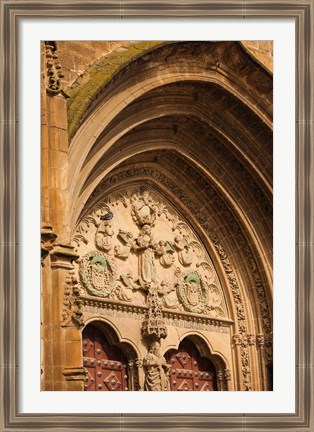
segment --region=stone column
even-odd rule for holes
[[[241,349],[242,337],[240,334],[236,334],[232,336],[232,343],[234,354],[235,359],[234,364],[239,366],[234,377],[234,384],[235,390],[242,390],[243,382],[241,354]]]
[[[265,355],[264,349],[265,347],[265,339],[264,335],[260,334],[258,335],[257,336],[257,343],[259,354],[260,365],[260,369],[262,385],[262,390],[267,390],[267,378],[266,374]]]

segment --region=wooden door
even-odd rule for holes
[[[216,374],[214,366],[211,361],[207,358],[200,356],[197,349],[193,343],[186,338],[180,345],[178,351],[172,350],[168,351],[165,356],[167,361],[171,366],[169,373],[170,387],[171,391],[210,391],[217,390]]]
[[[84,391],[125,391],[129,390],[128,386],[127,361],[126,357],[119,348],[109,345],[105,335],[96,327],[92,325],[88,325],[83,332],[83,364],[87,373],[85,378]]]

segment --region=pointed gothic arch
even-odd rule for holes
[[[188,329],[195,333],[189,339],[201,353],[201,338],[213,349],[211,356],[220,375],[224,363],[230,365],[231,379],[228,388],[236,390],[266,390],[270,387],[268,370],[272,360],[272,76],[236,42],[185,42],[144,45],[135,52],[126,50],[112,69],[108,66],[110,56],[97,62],[69,89],[68,124],[61,129],[69,131],[69,144],[66,161],[60,173],[60,186],[51,198],[58,197],[68,175],[66,187],[68,210],[59,209],[63,219],[57,226],[60,232],[68,230],[74,264],[68,263],[62,315],[62,331],[86,325],[96,317],[104,317],[117,332],[119,341],[131,340],[139,360],[144,359],[152,339],[166,337],[165,345],[176,347]],[[149,193],[155,219],[146,221],[137,215],[145,201],[144,193]],[[143,388],[143,373],[139,372],[139,387]],[[54,208],[48,206],[44,214],[54,214]],[[58,261],[56,248],[49,259]],[[150,325],[156,329],[149,334],[145,333]],[[218,356],[218,351],[223,359],[218,369]],[[219,381],[221,388],[227,389],[227,384]],[[151,229],[142,232],[146,222]],[[152,303],[160,305],[152,312]]]

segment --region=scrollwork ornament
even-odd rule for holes
[[[233,335],[232,339],[232,343],[235,345],[241,345],[242,339],[241,335],[237,334],[235,335]]]

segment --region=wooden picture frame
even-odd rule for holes
[[[0,195],[2,204],[1,235],[1,290],[0,385],[1,391],[0,432],[31,430],[49,431],[52,426],[58,430],[75,431],[95,431],[103,428],[107,431],[152,431],[156,430],[217,431],[268,431],[272,430],[305,432],[314,430],[312,397],[314,385],[313,372],[313,348],[312,337],[314,321],[311,311],[313,300],[313,226],[313,201],[310,197],[313,193],[313,158],[311,150],[314,129],[313,72],[314,40],[313,31],[313,0],[293,1],[260,1],[243,3],[239,1],[202,1],[180,2],[172,1],[150,2],[138,0],[132,1],[124,0],[123,5],[103,1],[83,2],[74,0],[54,2],[42,1],[38,2],[1,0],[1,120],[0,124],[2,157],[1,162],[1,184]],[[250,18],[267,19],[278,18],[295,20],[296,26],[296,193],[296,312],[296,405],[294,414],[199,414],[195,415],[161,414],[43,414],[39,413],[23,414],[19,412],[19,340],[18,323],[19,318],[18,301],[19,223],[18,166],[19,145],[18,90],[19,63],[17,53],[20,19],[26,16],[39,18],[60,17],[72,18],[85,17],[144,18],[142,19],[175,17],[234,18],[241,20]]]

